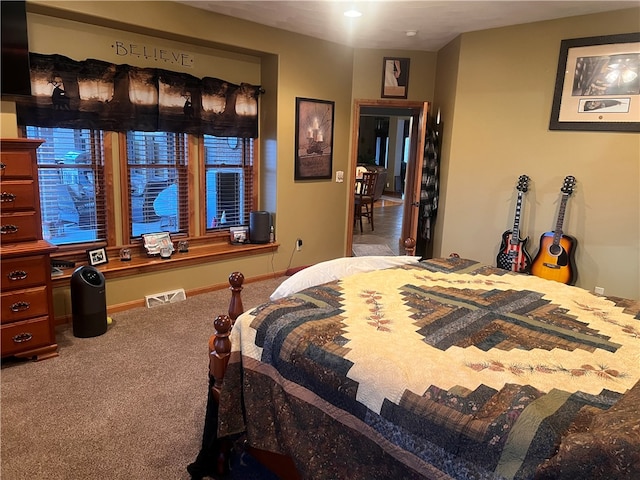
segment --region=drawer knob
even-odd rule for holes
[[[0,196],[0,202],[4,203],[13,202],[14,202],[17,196],[15,194],[7,192],[2,192]]]
[[[30,341],[33,337],[34,336],[30,333],[21,333],[12,337],[13,341],[16,343],[22,343]]]
[[[14,281],[22,280],[26,279],[28,275],[26,271],[20,270],[15,270],[17,271],[12,271],[7,275],[9,279],[9,280]]]
[[[0,170],[5,170],[6,166],[7,165],[3,162],[0,162]]]
[[[20,302],[16,302],[12,304],[10,308],[12,312],[19,312],[28,310],[30,307],[30,302],[21,301]]]
[[[0,234],[12,234],[17,233],[19,228],[15,225],[10,224],[8,225],[2,225],[0,228]]]

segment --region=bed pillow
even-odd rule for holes
[[[349,257],[339,258],[319,263],[306,268],[296,273],[283,282],[270,296],[271,301],[279,299],[307,288],[343,278],[345,276],[357,273],[388,268],[418,262],[421,257],[413,256],[364,256],[360,257]]]

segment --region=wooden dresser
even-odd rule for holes
[[[0,164],[1,220],[0,224],[1,298],[0,320],[1,324],[1,357],[13,356],[40,360],[58,355],[54,327],[51,276],[50,255],[57,247],[43,240],[42,233],[36,152],[42,141],[26,139],[0,139]]]

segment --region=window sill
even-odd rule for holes
[[[192,265],[199,265],[206,261],[211,261],[271,252],[275,252],[279,245],[278,243],[235,245],[220,243],[190,246],[188,252],[176,252],[168,259],[162,259],[158,257],[150,257],[143,254],[133,255],[131,261],[121,261],[117,255],[111,258],[107,264],[97,265],[96,268],[107,278],[113,278],[124,277],[144,273],[180,268]],[[75,267],[62,269],[63,274],[51,278],[53,287],[66,286],[76,268],[83,265],[76,264]]]

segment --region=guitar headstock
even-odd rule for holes
[[[521,192],[526,193],[528,190],[528,185],[530,178],[526,175],[521,175],[518,180],[518,183],[516,189]]]
[[[563,185],[561,189],[561,192],[566,195],[571,195],[576,182],[576,180],[574,176],[566,176]]]

